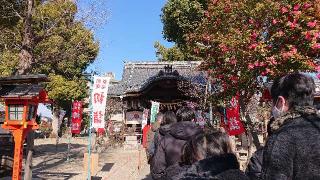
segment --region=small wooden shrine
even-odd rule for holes
[[[195,61],[193,62],[181,61],[183,62],[129,62],[125,63],[122,78],[119,82],[112,84],[109,88],[108,96],[123,103],[122,113],[124,116],[124,120],[127,129],[131,136],[133,135],[132,131],[134,131],[139,141],[141,140],[143,115],[145,110],[151,109],[151,101],[155,101],[160,103],[160,111],[164,112],[168,110],[175,111],[181,107],[185,102],[194,100],[194,97],[189,94],[183,86],[189,83],[194,83],[201,84],[205,86],[207,82],[204,73],[198,70],[200,63]],[[195,92],[197,90],[194,89],[191,91]]]

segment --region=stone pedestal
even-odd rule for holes
[[[137,137],[138,136],[132,135],[134,136],[129,135],[127,136],[125,136],[124,150],[125,149],[137,149],[139,144]]]
[[[98,170],[99,154],[97,153],[91,153],[91,161],[90,159],[91,167],[90,165],[91,169],[91,176],[95,175],[96,173],[97,175]],[[87,175],[88,169],[88,153],[84,153],[84,159],[83,163],[84,169],[84,173],[85,171]]]

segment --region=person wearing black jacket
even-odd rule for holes
[[[164,113],[162,122],[160,126],[156,132],[155,132],[154,136],[154,140],[155,152],[160,142],[163,138],[164,136],[170,132],[171,128],[171,126],[177,122],[177,119],[175,113],[172,111],[168,111]]]
[[[261,178],[262,171],[263,153],[264,150],[263,147],[259,149],[258,149],[251,157],[246,170],[245,172],[246,174],[250,179],[251,180],[260,180]]]
[[[227,134],[219,131],[209,131],[211,132],[202,133],[195,135],[192,140],[188,142],[184,149],[182,161],[179,166],[177,164],[168,168],[167,176],[166,179],[171,180],[179,180],[177,179],[190,180],[211,179],[222,180],[226,179],[231,180],[250,180],[240,169],[237,157],[233,154],[229,138]]]
[[[182,151],[183,147],[188,140],[194,135],[203,131],[194,122],[190,122],[195,118],[194,112],[189,108],[185,107],[186,108],[179,109],[177,113],[177,118],[178,122],[172,125],[169,132],[164,136],[158,144],[158,147],[156,148],[156,152],[153,159],[151,172],[153,179],[164,179],[166,175],[166,169],[170,166],[175,164],[181,161]]]
[[[263,155],[264,147],[260,147],[251,157],[246,170],[245,172],[246,174],[250,179],[251,180],[261,180],[262,178],[262,171]],[[275,120],[272,116],[267,125],[267,130],[268,136],[270,136],[272,132],[271,131],[271,125],[274,121]]]
[[[263,157],[262,179],[269,180],[277,179],[278,180],[285,180],[289,179],[294,180],[311,180],[320,179],[320,117],[313,105],[313,101],[315,89],[315,85],[312,78],[300,73],[293,73],[295,74],[290,74],[274,81],[271,89],[271,93],[273,104],[272,113],[275,119],[270,125],[272,133],[269,137],[264,148]]]

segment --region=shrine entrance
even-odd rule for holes
[[[188,91],[185,89],[190,82],[184,77],[179,75],[180,74],[176,71],[165,70],[167,71],[160,71],[157,75],[152,77],[148,79],[146,83],[142,86],[141,91],[137,92],[131,93],[126,94],[125,103],[126,103],[127,111],[141,111],[144,109],[151,109],[151,101],[160,102],[160,112],[165,112],[169,110],[174,112],[184,105],[184,102],[188,101],[192,101],[195,99],[188,95]]]
[[[110,88],[109,94],[120,99],[123,104],[122,110],[125,127],[125,147],[137,147],[136,145],[141,142],[142,136],[142,128],[150,124],[150,118],[152,103],[157,104],[159,103],[159,111],[162,112],[171,111],[175,112],[180,108],[184,106],[189,102],[196,102],[197,98],[196,88],[192,85],[197,83],[206,85],[206,80],[202,73],[197,68],[200,64],[200,62],[131,62],[125,64],[122,79],[121,81]],[[190,90],[194,92],[191,96]]]

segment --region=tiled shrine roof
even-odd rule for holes
[[[182,61],[178,62],[127,62],[124,66],[122,80],[119,82],[111,85],[109,89],[109,94],[114,96],[118,96],[123,95],[127,93],[134,93],[142,91],[150,83],[155,80],[159,80],[162,78],[179,78],[199,83],[206,83],[205,76],[204,78],[204,73],[199,71],[198,67],[201,63],[197,61]],[[173,67],[172,68],[171,73],[165,73],[165,67],[169,65]]]

